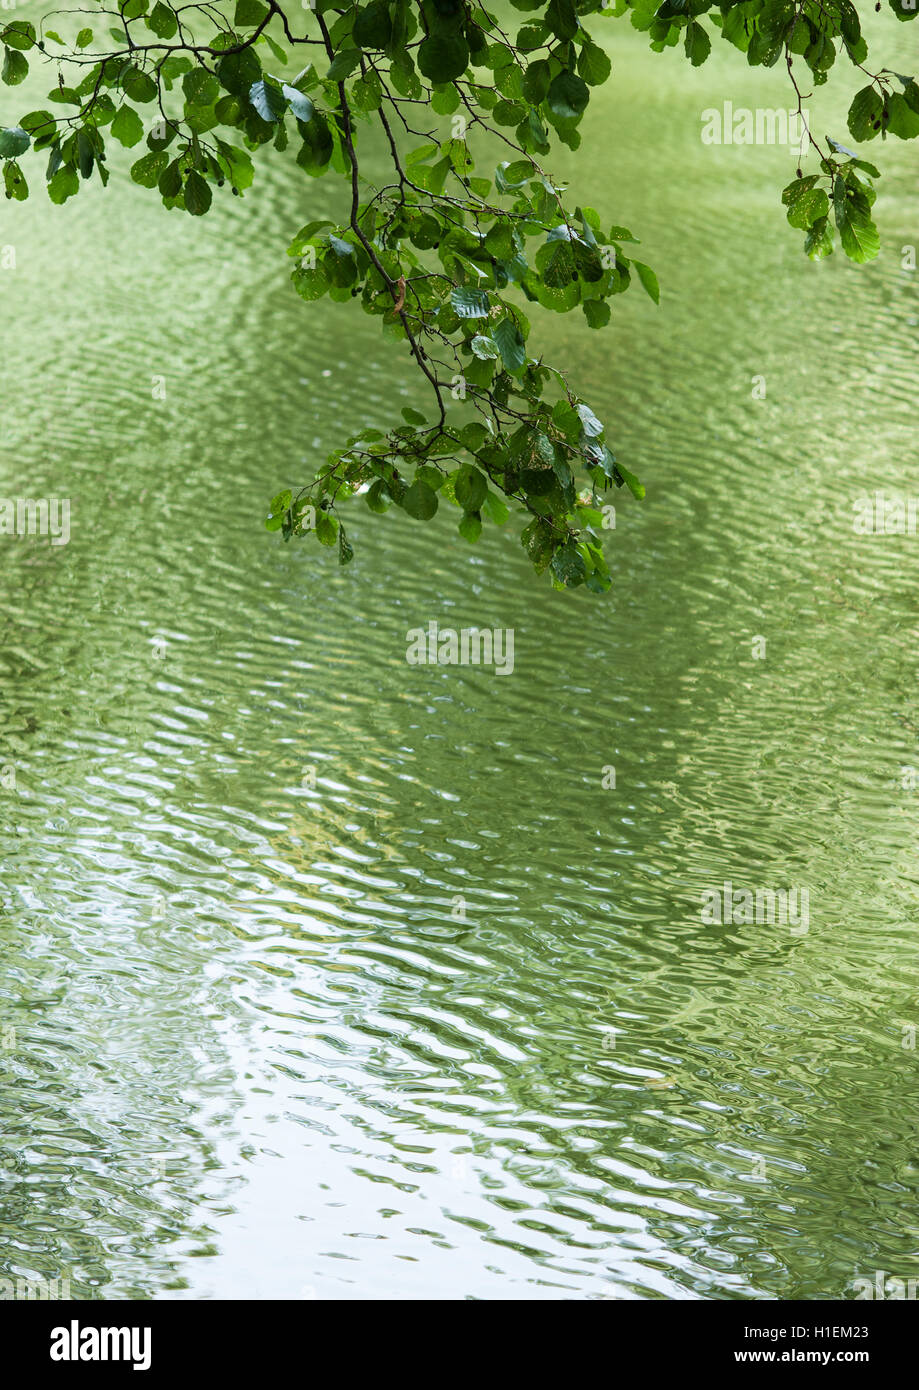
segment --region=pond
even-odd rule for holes
[[[118,179],[54,209],[43,194],[0,208],[0,242],[17,253],[0,275],[5,361],[1,493],[71,499],[69,543],[3,538],[0,611],[0,1035],[1,1278],[67,1278],[79,1298],[847,1298],[857,1277],[919,1275],[919,867],[918,539],[855,529],[856,499],[879,490],[908,497],[913,478],[918,274],[899,249],[918,240],[912,148],[888,141],[877,209],[886,251],[874,266],[808,262],[779,202],[797,160],[784,147],[707,145],[699,137],[705,108],[789,105],[782,72],[747,71],[727,54],[696,70],[617,23],[609,29],[615,76],[586,119],[582,152],[554,161],[604,218],[631,227],[664,286],[660,309],[633,286],[604,332],[542,314],[540,338],[605,421],[616,453],[648,486],[644,503],[617,492],[610,595],[560,594],[534,578],[514,532],[491,529],[471,548],[444,511],[428,526],[352,504],[353,565],[264,531],[265,504],[361,424],[384,425],[425,396],[406,356],[354,307],[303,304],[290,288],[286,245],[300,226],[328,209],[333,192],[275,154],[247,197],[193,222]],[[513,631],[513,670],[406,662],[407,632],[429,626]],[[830,130],[844,136],[845,95],[814,97]]]

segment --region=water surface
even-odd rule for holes
[[[353,566],[305,544],[287,547],[259,527],[275,488],[300,481],[357,423],[389,424],[398,405],[425,403],[408,363],[357,309],[303,305],[288,285],[287,241],[334,196],[279,157],[247,197],[193,223],[122,181],[54,209],[42,194],[0,210],[0,242],[17,247],[17,269],[0,272],[6,362],[0,492],[73,498],[70,545],[5,541],[0,599],[0,763],[15,767],[16,787],[0,792],[0,1020],[6,1030],[0,1110],[0,1276],[70,1278],[80,1297],[842,1298],[860,1273],[919,1274],[918,1060],[904,1042],[919,1019],[919,795],[901,769],[917,765],[917,538],[855,534],[852,501],[864,489],[911,490],[917,275],[901,268],[900,246],[916,238],[914,150],[889,141],[879,211],[887,251],[873,267],[808,263],[777,199],[796,162],[785,150],[703,148],[699,113],[731,91],[736,105],[785,105],[781,73],[750,73],[728,56],[693,72],[678,55],[651,56],[621,23],[611,29],[616,78],[591,111],[580,156],[556,161],[607,220],[632,226],[665,287],[659,311],[636,288],[617,302],[610,331],[544,315],[543,341],[577,376],[649,495],[642,505],[618,494],[611,595],[558,594],[534,579],[512,532],[468,548],[446,515],[429,527],[352,508]],[[430,622],[515,629],[515,673],[406,665],[405,631]],[[702,924],[701,892],[722,883],[809,890],[810,928]]]

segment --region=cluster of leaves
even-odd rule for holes
[[[803,94],[793,66],[797,58],[809,71],[808,81],[817,87],[825,83],[840,54],[871,80],[854,95],[848,114],[848,130],[856,143],[891,134],[907,140],[919,135],[919,87],[913,78],[885,70],[873,75],[865,66],[869,51],[858,12],[851,0],[721,0],[616,0],[616,14],[630,11],[632,25],[649,34],[652,48],[659,51],[681,43],[693,66],[703,63],[711,51],[711,37],[701,17],[708,16],[712,27],[725,41],[745,54],[749,65],[769,67],[785,63],[805,133],[805,143],[819,159],[819,175],[799,175],[782,193],[790,224],[805,231],[805,252],[815,260],[833,254],[835,228],[845,255],[860,263],[877,257],[881,243],[871,212],[876,195],[870,180],[880,178],[880,170],[828,135],[822,145],[807,125]],[[899,22],[913,20],[919,10],[915,0],[886,0]]]
[[[850,259],[861,263],[875,258],[880,252],[880,237],[871,212],[877,195],[870,180],[881,177],[878,168],[829,136],[826,143],[833,157],[820,156],[820,175],[800,176],[782,192],[789,222],[806,232],[805,249],[814,260],[832,254],[834,242],[830,222],[830,206],[843,250]],[[849,108],[847,123],[853,140],[861,143],[890,133],[907,140],[919,135],[919,86],[913,78],[884,71],[856,93]],[[896,90],[893,82],[898,82],[903,90]]]
[[[630,254],[636,238],[586,206],[568,204],[565,189],[543,166],[554,139],[576,150],[592,91],[611,76],[610,58],[591,32],[590,20],[627,14],[659,51],[679,43],[694,66],[706,60],[712,44],[703,17],[755,65],[784,61],[801,109],[795,59],[821,84],[840,50],[872,79],[854,100],[848,123],[854,140],[919,131],[919,91],[912,79],[866,73],[867,46],[850,0],[662,0],[423,0],[317,0],[297,11],[274,0],[174,4],[160,0],[97,0],[103,35],[87,26],[65,41],[57,30],[15,18],[0,30],[3,82],[17,88],[36,58],[55,72],[46,105],[0,131],[6,196],[23,200],[29,193],[20,158],[28,151],[47,155],[46,182],[51,201],[62,204],[94,176],[108,182],[107,141],[143,150],[130,166],[133,181],[158,192],[167,208],[203,216],[220,188],[241,196],[254,180],[253,154],[263,145],[290,151],[306,177],[336,176],[348,205],[342,220],[308,222],[289,246],[293,285],[304,300],[357,301],[406,347],[433,394],[430,413],[408,409],[390,431],[363,430],[327,458],[310,484],[275,496],[266,525],[287,538],[310,533],[348,562],[353,553],[337,508],[357,494],[374,513],[394,506],[427,521],[444,501],[457,508],[460,536],[475,542],[487,519],[502,526],[513,503],[523,516],[522,542],[537,571],[549,570],[555,586],[609,590],[611,581],[601,542],[603,494],[612,484],[642,498],[643,486],[614,456],[601,421],[560,371],[531,349],[530,305],[561,313],[580,308],[591,329],[610,323],[611,301],[636,279],[656,304],[660,293],[654,271]],[[877,170],[833,140],[820,150],[820,175],[800,176],[783,194],[792,224],[805,230],[809,255],[831,251],[830,202],[844,251],[858,261],[878,253],[871,211]],[[376,168],[383,150],[388,172],[382,181],[368,181],[364,144]]]

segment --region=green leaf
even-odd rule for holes
[[[654,271],[644,263],[635,260],[631,262],[638,274],[639,279],[646,292],[656,305],[660,303],[660,291],[658,279]]]
[[[833,243],[832,234],[829,230],[827,216],[815,221],[808,231],[805,241],[805,252],[812,259],[817,260],[825,258],[833,253]]]
[[[616,467],[617,472],[637,500],[642,500],[646,494],[645,488],[638,478],[622,465],[617,462]]]
[[[451,85],[433,89],[431,100],[432,109],[439,115],[449,115],[456,111],[461,103],[461,97],[456,87]]]
[[[458,524],[458,529],[461,536],[470,543],[477,543],[482,531],[482,519],[477,513],[468,513],[463,516]]]
[[[479,449],[492,437],[488,428],[481,421],[475,421],[463,426],[459,433],[463,446],[473,452]]]
[[[251,85],[249,95],[251,103],[263,120],[270,123],[276,122],[287,109],[287,102],[281,91],[273,84],[262,79]]]
[[[6,46],[20,50],[27,51],[35,45],[36,39],[36,33],[34,25],[30,21],[18,20],[13,22],[0,33],[0,39]]]
[[[487,336],[477,334],[471,339],[470,347],[475,356],[481,360],[487,360],[496,359],[499,355],[498,349],[493,339]]]
[[[351,74],[360,64],[361,54],[359,50],[353,47],[341,50],[333,60],[326,75],[327,79],[337,82],[341,82]]]
[[[158,92],[157,82],[147,73],[132,67],[123,76],[121,80],[121,87],[127,97],[132,101],[142,104],[153,101],[156,97]]]
[[[900,81],[904,88],[903,94],[909,106],[915,111],[919,111],[919,87],[914,78],[908,78],[898,75]]]
[[[879,235],[870,215],[870,209],[864,196],[851,188],[841,176],[837,175],[834,181],[833,198],[835,219],[843,249],[848,257],[859,264],[877,257],[880,247]]]
[[[576,273],[575,257],[571,243],[567,241],[548,244],[540,249],[536,258],[537,267],[542,269],[544,283],[551,288],[562,288],[572,282]]]
[[[6,160],[3,165],[3,170],[6,198],[24,202],[28,196],[28,185],[17,161],[13,160]]]
[[[406,492],[402,502],[405,511],[414,518],[421,520],[427,520],[434,516],[438,508],[438,496],[424,480],[416,479]]]
[[[578,31],[578,20],[574,0],[551,0],[545,15],[545,21],[553,33],[561,40],[571,40]]]
[[[386,0],[374,0],[369,4],[361,7],[356,14],[352,31],[354,41],[361,49],[384,50],[389,43],[392,35],[392,22]]]
[[[513,374],[519,371],[526,363],[526,348],[524,339],[512,319],[506,318],[498,323],[491,335],[500,354],[505,367]]]
[[[581,401],[575,408],[580,421],[583,434],[589,439],[599,438],[603,433],[604,428],[601,422],[591,409]]]
[[[365,495],[366,503],[371,511],[378,514],[382,514],[386,512],[391,504],[391,499],[386,491],[383,479],[377,479],[370,487]]]
[[[183,186],[183,179],[180,158],[175,158],[167,167],[161,175],[158,181],[158,189],[163,199],[177,198],[181,194]]]
[[[135,145],[143,138],[144,130],[143,124],[138,114],[130,106],[122,105],[116,114],[111,126],[111,133],[124,147],[131,147]]]
[[[78,32],[75,43],[78,49],[83,49],[89,46],[93,40],[93,32],[91,28],[83,28]]]
[[[585,109],[589,100],[589,89],[585,81],[575,73],[568,71],[563,71],[554,77],[548,89],[547,100],[549,107],[557,117],[563,120],[577,120]]]
[[[14,158],[23,153],[30,147],[30,135],[20,126],[6,128],[0,128],[0,158]]]
[[[27,131],[36,143],[36,149],[44,146],[55,137],[56,127],[55,119],[51,113],[45,110],[31,111],[21,119],[21,127]]]
[[[254,176],[254,170],[251,158],[246,151],[219,140],[217,142],[220,158],[221,168],[225,166],[234,187],[243,190],[251,186]]]
[[[47,188],[50,200],[59,206],[79,191],[79,180],[75,169],[69,165],[63,165],[57,171],[52,178],[48,181]]]
[[[579,73],[589,85],[594,86],[600,85],[606,81],[610,75],[611,65],[608,55],[597,45],[587,39],[583,45],[580,52],[577,65]]]
[[[321,173],[329,164],[333,151],[333,143],[331,133],[324,118],[317,112],[309,123],[302,127],[303,143],[296,161],[311,174]]]
[[[542,517],[537,517],[525,527],[521,535],[521,542],[535,569],[540,574],[544,571],[553,555],[555,544],[551,527]]]
[[[847,121],[848,129],[855,140],[860,142],[870,140],[879,134],[884,106],[881,96],[873,85],[869,85],[857,92],[852,101],[848,112]]]
[[[330,547],[334,546],[338,541],[339,527],[338,519],[325,510],[319,510],[316,517],[315,530],[317,537],[321,544]]]
[[[239,28],[256,27],[262,23],[268,13],[268,6],[260,0],[237,0],[234,16],[234,26]]]
[[[94,165],[94,148],[87,128],[81,127],[77,133],[77,152],[78,164],[81,175],[85,179],[90,178]]]
[[[891,93],[887,99],[887,132],[903,139],[914,139],[919,132],[919,114],[908,102],[903,94],[897,93]]]
[[[417,63],[421,73],[435,83],[446,83],[461,77],[466,71],[469,61],[469,49],[462,31],[458,31],[443,33],[434,32],[423,39],[417,51]]]
[[[46,171],[46,180],[50,181],[61,166],[63,159],[62,149],[59,141],[57,138],[52,145],[50,150],[48,163]]]
[[[203,68],[198,67],[193,69],[184,75],[182,84],[185,101],[189,107],[208,107],[216,101],[220,93],[220,84],[214,75]]]
[[[454,496],[466,512],[477,512],[484,502],[488,492],[488,486],[485,477],[478,469],[471,465],[465,465],[458,471],[454,481]]]
[[[78,106],[82,106],[82,101],[80,96],[74,89],[67,87],[56,87],[48,95],[48,100],[58,104],[72,104]]]
[[[580,551],[574,542],[569,542],[556,550],[551,562],[551,570],[557,579],[569,587],[575,587],[583,581],[586,573],[586,564]]]
[[[295,117],[305,123],[309,123],[313,118],[315,111],[313,104],[309,97],[294,87],[288,84],[282,84],[281,91]]]
[[[236,53],[231,53],[219,60],[216,71],[219,81],[225,90],[241,98],[248,98],[252,84],[257,81],[261,75],[261,65],[257,56],[250,47]],[[238,41],[234,34],[231,38],[234,44]]]
[[[783,202],[788,206],[787,219],[791,225],[806,231],[818,219],[825,218],[829,210],[829,200],[825,191],[816,186],[816,175],[793,181],[783,192]]]
[[[212,193],[209,183],[197,172],[192,170],[187,177],[184,187],[184,198],[186,210],[192,215],[197,216],[203,215],[209,210],[212,200]]]
[[[536,171],[530,160],[517,160],[510,163],[499,164],[496,169],[496,183],[499,191],[503,193],[515,192],[526,184],[534,175]]]
[[[590,327],[594,329],[600,329],[610,322],[611,312],[609,304],[604,301],[596,300],[585,300],[581,306]]]
[[[490,302],[488,294],[484,291],[465,287],[457,287],[452,290],[450,296],[450,302],[456,314],[461,318],[469,319],[480,318],[488,318],[490,310]]]
[[[154,151],[144,156],[133,164],[131,168],[131,176],[134,181],[142,186],[149,188],[155,188],[158,181],[168,162],[168,154],[164,151]]]
[[[604,265],[597,247],[586,243],[579,236],[572,239],[571,245],[577,270],[583,280],[589,283],[596,283],[604,278]]]
[[[4,83],[11,86],[20,84],[29,73],[29,62],[22,53],[17,50],[6,47],[4,51],[4,60],[0,74]]]
[[[499,525],[503,525],[507,520],[510,514],[509,509],[499,496],[494,492],[490,490],[485,500],[485,508],[493,521]]]
[[[684,44],[685,53],[694,67],[703,64],[711,52],[711,42],[707,32],[700,24],[693,20],[691,20],[686,30]]]
[[[529,62],[523,77],[522,92],[524,97],[531,105],[538,106],[546,97],[551,80],[552,72],[550,63],[545,59],[537,59]],[[587,76],[582,71],[582,76]]]
[[[147,25],[158,37],[166,39],[172,38],[177,31],[178,26],[175,14],[170,6],[158,0],[147,20]]]

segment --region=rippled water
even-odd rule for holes
[[[0,793],[0,1024],[2,1028],[0,1275],[70,1277],[80,1297],[847,1297],[856,1273],[919,1276],[918,1053],[905,1045],[919,1019],[919,795],[901,769],[919,764],[917,538],[855,534],[852,501],[863,490],[909,491],[916,474],[913,430],[918,273],[901,269],[899,247],[916,239],[914,150],[890,141],[879,213],[888,251],[874,267],[808,263],[776,200],[796,161],[784,151],[702,148],[698,113],[732,91],[736,105],[784,104],[782,76],[651,55],[619,24],[612,45],[618,73],[570,170],[607,219],[633,226],[665,285],[661,310],[632,290],[604,335],[558,319],[542,325],[556,358],[572,362],[625,460],[649,485],[644,505],[619,496],[611,596],[559,595],[535,581],[512,533],[468,548],[445,515],[433,527],[353,509],[354,564],[267,536],[258,522],[275,487],[297,480],[358,421],[383,424],[422,395],[409,366],[358,310],[303,305],[287,285],[286,241],[333,196],[280,158],[250,196],[192,224],[122,182],[54,209],[40,196],[0,210],[0,242],[17,246],[17,269],[0,272],[5,354],[0,492],[74,499],[70,545],[5,541],[0,599],[0,759],[17,781]],[[515,673],[405,665],[405,632],[428,621],[516,629]],[[808,889],[810,928],[701,923],[701,891],[728,878],[737,886]]]

